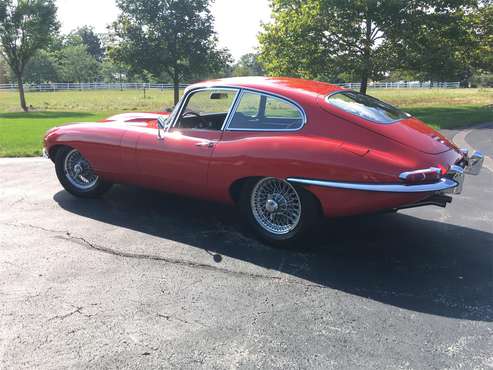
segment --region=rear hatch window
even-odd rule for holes
[[[385,124],[390,124],[400,120],[410,117],[410,115],[390,105],[379,100],[366,95],[351,91],[342,91],[328,96],[326,99],[328,103],[347,112],[376,123]]]

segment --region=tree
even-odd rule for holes
[[[53,34],[58,28],[58,24],[56,18],[56,7],[53,0],[18,0],[14,2],[13,0],[0,0],[0,33],[1,51],[5,59],[15,75],[18,85],[21,107],[26,113],[28,109],[26,102],[23,85],[23,77],[26,66],[37,51],[47,44]]]
[[[129,73],[129,68],[126,64],[116,63],[107,57],[101,64],[101,71],[100,71],[102,79],[106,82],[112,83],[116,82],[121,83],[128,81]]]
[[[30,83],[36,83],[53,82],[58,80],[58,62],[55,56],[51,53],[45,50],[39,50],[28,63],[25,69],[24,76],[24,81]]]
[[[99,35],[95,33],[94,28],[87,26],[79,28],[69,34],[66,39],[65,45],[73,46],[80,45],[85,45],[88,51],[97,61],[101,62],[105,55],[105,50],[102,44],[102,41]]]
[[[449,44],[445,44],[436,53],[432,45],[423,46],[414,38],[418,34],[424,35],[434,27],[440,33],[443,40],[454,41],[455,26],[460,20],[459,15],[463,14],[477,2],[472,0],[416,0],[410,1],[388,0],[308,0],[304,1],[292,0],[271,0],[274,22],[265,26],[259,38],[260,44],[260,60],[269,74],[288,74],[303,77],[337,81],[339,76],[350,75],[358,76],[361,82],[361,92],[366,93],[369,79],[381,78],[386,72],[398,67],[407,60],[419,60],[408,56],[413,52],[415,57],[420,57],[435,68],[441,64],[443,69],[444,54]],[[465,41],[461,40],[460,45],[464,47]]]
[[[480,5],[476,11],[471,13],[468,17],[473,35],[473,39],[477,40],[477,46],[473,51],[471,58],[474,67],[483,71],[493,73],[493,1],[489,0]]]
[[[253,53],[249,53],[242,56],[238,62],[233,66],[233,76],[260,76],[264,75],[264,71],[262,67],[258,61],[258,55]]]
[[[210,0],[117,0],[116,2],[122,13],[113,26],[115,46],[110,51],[113,59],[130,65],[135,72],[146,71],[157,77],[164,72],[172,80],[174,87],[174,100],[176,105],[179,98],[179,83],[185,80],[190,80],[197,76],[214,72],[223,63],[221,53],[217,47],[217,39],[213,25],[213,17],[209,11]]]
[[[89,53],[84,45],[78,45],[76,46],[68,46],[61,50],[60,55],[60,74],[64,81],[69,82],[87,82],[96,80],[99,75],[100,63]]]
[[[466,86],[482,56],[477,54],[482,48],[483,42],[479,33],[478,25],[474,25],[474,20],[478,20],[477,15],[482,13],[482,6],[476,1],[463,1],[439,3],[430,1],[429,5],[435,5],[433,9],[424,7],[415,9],[407,7],[403,13],[403,17],[396,30],[392,34],[392,44],[396,56],[395,64],[403,68],[414,72],[421,79],[434,81],[461,80]]]
[[[7,71],[8,67],[5,62],[1,55],[0,56],[0,84],[8,83],[7,82]]]

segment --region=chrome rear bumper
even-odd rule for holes
[[[463,187],[465,176],[465,174],[474,175],[478,175],[481,171],[484,161],[484,156],[478,152],[474,152],[472,156],[468,155],[468,149],[461,149],[461,153],[463,154],[463,158],[458,165],[453,165],[450,169],[446,175],[446,177],[452,180],[457,183],[456,187],[452,189],[448,189],[441,192],[442,193],[457,194],[461,194]]]
[[[481,171],[484,161],[484,157],[480,152],[476,152],[470,157],[468,157],[467,164],[465,171],[468,174],[474,175],[478,175]]]

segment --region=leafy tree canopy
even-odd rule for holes
[[[105,50],[102,43],[101,37],[95,32],[93,28],[88,26],[84,26],[73,31],[66,37],[65,45],[85,45],[89,54],[90,54],[99,61],[102,61],[105,55]]]
[[[78,45],[74,46],[68,46],[61,50],[60,55],[60,75],[64,82],[84,82],[97,80],[100,72],[100,63],[89,53],[84,45]]]
[[[26,67],[24,77],[24,81],[30,83],[41,83],[54,82],[58,81],[59,75],[59,69],[58,62],[55,56],[51,53],[47,51],[43,50],[39,50],[29,62]]]
[[[205,75],[219,69],[227,57],[225,53],[218,50],[217,39],[213,25],[213,17],[210,12],[210,0],[117,0],[117,4],[123,13],[113,25],[115,46],[111,51],[112,57],[116,60],[127,63],[137,72],[146,71],[157,77],[165,72],[173,82],[175,87],[175,103],[179,100],[179,82],[192,80],[200,75]]]
[[[23,87],[23,77],[24,71],[27,65],[39,49],[43,48],[49,42],[51,37],[59,27],[58,23],[56,19],[56,7],[53,0],[0,0],[0,42],[1,46],[0,50],[9,66],[15,74],[19,87],[20,100],[21,106],[24,111],[28,110],[25,99]]]
[[[474,12],[478,5],[478,1],[470,0],[415,0],[411,1],[391,0],[354,0],[350,1],[338,0],[271,0],[274,22],[265,25],[260,37],[260,60],[270,75],[286,74],[300,77],[336,81],[342,76],[350,76],[360,80],[362,84],[361,91],[366,92],[368,80],[381,78],[391,70],[405,66],[410,70],[428,71],[430,76],[437,70],[447,74],[455,67],[458,48],[465,47],[469,40],[463,33],[467,28],[466,16]],[[457,47],[451,47],[453,43],[459,43]]]
[[[235,76],[259,76],[264,75],[264,71],[258,60],[258,55],[253,53],[249,53],[242,56],[238,62],[233,66],[232,74]]]

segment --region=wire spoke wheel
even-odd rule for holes
[[[250,200],[251,204],[251,208],[255,219],[261,227],[272,234],[283,235],[287,234],[296,228],[300,222],[301,216],[301,203],[299,195],[292,185],[285,181],[274,178],[266,178],[259,181],[253,189]]]
[[[99,178],[94,172],[89,163],[82,155],[77,149],[72,149],[66,156],[64,162],[64,172],[67,179],[73,186],[80,190],[89,190],[96,186]]]

